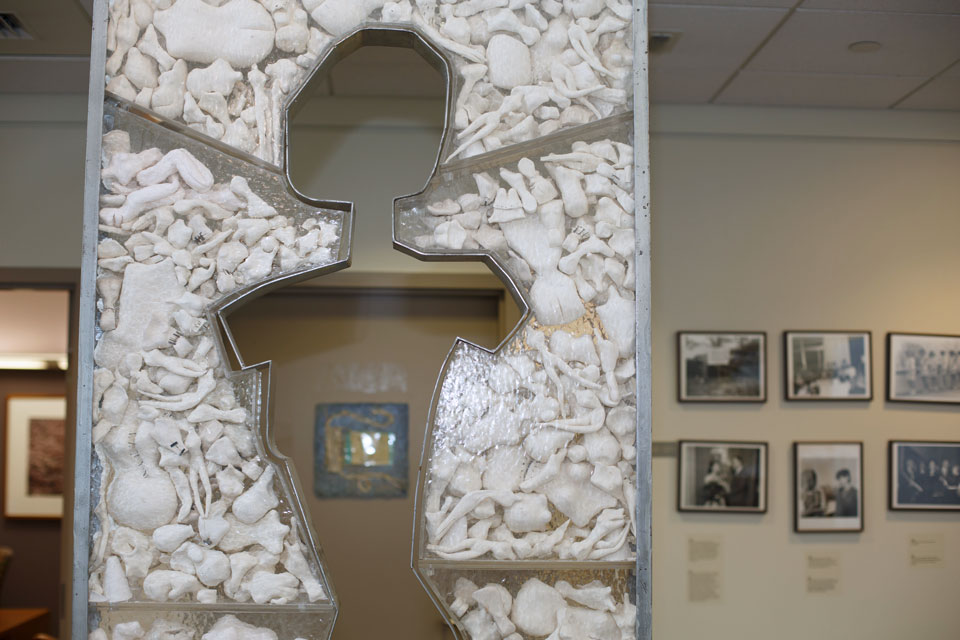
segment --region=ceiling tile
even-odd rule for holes
[[[960,110],[960,75],[954,76],[941,75],[896,106],[900,109],[941,110]]]
[[[838,73],[872,75],[930,76],[939,72],[960,55],[960,16],[923,14],[797,10],[746,67],[756,71],[779,71],[809,73]],[[869,53],[850,52],[846,47],[856,41],[878,41],[884,45],[880,50]]]
[[[49,1],[39,2],[35,0],[2,0],[2,12],[13,12],[31,35],[33,39],[8,39],[0,40],[0,54],[21,55],[89,55],[91,36],[91,20],[85,9],[77,2],[70,0]]]
[[[926,80],[921,77],[889,76],[869,76],[838,74],[814,74],[741,71],[714,102],[722,104],[740,104],[778,106],[817,107],[878,108],[886,108]]]
[[[960,4],[955,0],[804,0],[801,6],[804,9],[828,9],[862,11],[881,11],[925,13],[960,14]]]
[[[953,65],[943,72],[943,75],[947,77],[960,77],[960,60],[957,60]]]
[[[443,78],[413,49],[370,46],[361,48],[337,64],[331,71],[331,96],[388,96],[423,97],[444,97],[446,93]]]
[[[650,0],[649,5],[687,5],[710,6],[740,7],[792,8],[799,0]]]
[[[0,93],[87,93],[89,86],[89,58],[80,56],[73,57],[63,56],[0,56]]]
[[[649,22],[651,31],[679,32],[680,36],[670,50],[653,56],[650,65],[656,65],[663,69],[724,69],[733,73],[788,12],[783,9],[728,7],[709,7],[667,6],[649,6]]]
[[[727,70],[707,69],[662,69],[655,62],[650,65],[649,81],[651,102],[660,103],[708,103],[712,97],[730,75]]]

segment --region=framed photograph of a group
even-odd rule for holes
[[[947,335],[904,333],[887,333],[887,399],[891,401],[950,404],[960,404],[960,335]]]
[[[794,442],[794,473],[795,531],[799,533],[806,532],[858,532],[863,530],[863,479],[862,442]]]
[[[678,511],[724,513],[765,513],[767,508],[767,442],[706,441],[679,441],[678,489]]]
[[[872,400],[872,354],[871,335],[869,331],[788,331],[784,333],[785,393],[787,400]]]
[[[766,402],[766,332],[696,332],[684,331],[678,333],[678,401],[683,402]]]
[[[889,505],[891,510],[946,511],[960,511],[960,442],[914,441],[890,441],[889,446]]]

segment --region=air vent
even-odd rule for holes
[[[22,40],[33,39],[33,37],[26,29],[18,17],[12,13],[0,13],[0,40]]]
[[[661,54],[670,51],[675,45],[680,36],[680,32],[669,32],[661,31],[659,32],[650,32],[648,36],[648,48],[649,54]]]

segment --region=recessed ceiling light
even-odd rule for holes
[[[651,31],[648,35],[648,50],[651,55],[665,53],[671,50],[675,45],[678,39],[681,34],[679,32],[657,31]]]
[[[854,42],[848,45],[848,50],[857,53],[867,53],[876,51],[882,48],[881,42],[865,40],[866,41],[860,41]]]

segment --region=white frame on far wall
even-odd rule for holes
[[[803,442],[793,443],[793,488],[794,532],[799,533],[817,533],[862,532],[864,528],[864,491],[863,442]],[[835,475],[841,468],[849,471],[851,484],[857,493],[857,514],[852,516],[838,516],[831,512],[830,502],[836,510],[836,496],[831,497],[823,487],[835,492],[834,484],[840,480]],[[810,468],[814,462],[830,471],[828,475],[814,472],[816,485],[808,491],[818,493],[822,496],[820,500],[825,512],[814,516],[804,515],[803,510],[804,502],[803,495],[804,472]],[[839,465],[836,460],[853,461],[854,464]]]
[[[815,401],[820,400],[847,401],[870,401],[873,397],[873,380],[872,335],[870,331],[855,331],[822,330],[818,331],[784,331],[784,387],[786,400]],[[825,388],[825,393],[815,395],[798,393],[795,389],[796,376],[793,344],[796,339],[809,338],[822,338],[825,342],[831,338],[840,339],[845,338],[862,338],[864,342],[864,393],[858,394],[853,394],[848,391],[846,395],[831,392],[830,388]],[[847,366],[856,370],[856,365],[851,362]]]
[[[64,396],[25,395],[21,396],[13,395],[6,398],[6,418],[5,422],[6,444],[4,455],[4,491],[3,496],[4,516],[10,518],[62,518],[64,499],[63,495],[42,495],[30,496],[29,491],[29,421],[33,418],[55,419],[64,420],[66,415],[66,400]]]

